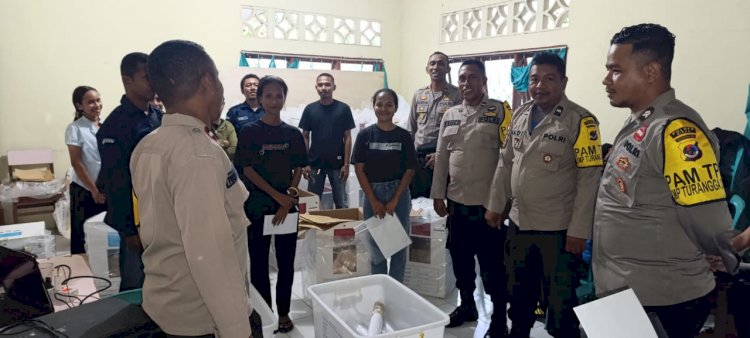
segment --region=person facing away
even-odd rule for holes
[[[244,127],[260,119],[264,114],[264,110],[259,101],[257,94],[257,90],[260,79],[256,74],[246,74],[241,80],[240,87],[241,91],[245,98],[245,101],[230,108],[226,116],[228,121],[232,123],[237,133],[239,133],[242,129]]]
[[[485,217],[492,226],[501,226],[509,211],[508,255],[510,303],[508,314],[512,322],[511,337],[528,337],[536,319],[534,311],[542,289],[542,303],[548,304],[546,312],[546,329],[552,337],[580,338],[579,322],[572,308],[577,305],[576,289],[579,283],[578,270],[586,240],[591,237],[594,204],[602,166],[601,139],[596,118],[586,109],[569,100],[565,94],[567,80],[565,63],[557,54],[545,52],[534,55],[530,65],[529,90],[532,100],[519,107],[513,115],[506,147],[502,149],[501,161],[496,168]]]
[[[247,230],[251,264],[251,282],[270,307],[273,303],[269,273],[269,252],[272,238],[274,242],[278,269],[278,277],[276,287],[276,302],[279,318],[278,331],[282,333],[290,332],[295,327],[289,316],[294,275],[294,259],[296,251],[298,215],[288,215],[298,213],[297,202],[298,192],[297,188],[302,175],[302,169],[309,164],[302,133],[298,129],[283,122],[280,116],[289,90],[283,79],[273,76],[264,76],[258,87],[258,95],[266,112],[261,119],[244,128],[240,133],[234,163],[235,167],[241,172],[240,178],[250,192],[249,198],[244,203],[245,212],[252,224]],[[278,226],[292,216],[295,227],[293,231],[283,234],[267,234],[263,224],[269,220],[273,226]]]
[[[671,67],[674,56],[675,36],[665,27],[654,24],[640,24],[624,28],[612,37],[606,60],[606,75],[602,81],[611,105],[629,109],[630,113],[614,141],[603,173],[596,203],[593,234],[593,270],[596,293],[600,296],[628,287],[632,289],[647,312],[656,314],[669,337],[693,337],[699,333],[710,311],[709,295],[715,289],[715,279],[705,255],[719,255],[729,273],[737,272],[738,259],[731,245],[731,221],[717,161],[718,143],[697,111],[676,98],[675,90],[671,88]]]
[[[412,197],[430,197],[430,188],[432,183],[434,164],[434,160],[440,124],[444,114],[448,108],[461,104],[462,100],[461,94],[458,88],[448,83],[446,76],[450,70],[448,55],[438,51],[429,56],[425,71],[430,78],[430,84],[415,91],[412,100],[407,128],[413,138],[418,157],[418,164],[412,184],[410,188]]]
[[[238,174],[220,146],[209,135],[211,122],[220,116],[223,91],[216,66],[203,47],[190,41],[173,40],[162,43],[152,51],[148,66],[150,78],[171,113],[164,116],[162,126],[142,139],[134,151],[131,160],[134,198],[137,202],[140,224],[139,231],[144,248],[143,257],[145,276],[143,291],[143,308],[168,336],[187,336],[262,337],[261,324],[249,301],[248,284],[248,253],[246,243],[248,220],[244,214],[243,203],[248,194],[243,185],[238,182]]]
[[[488,99],[484,90],[487,80],[484,64],[477,60],[468,60],[463,62],[459,70],[459,85],[463,98],[462,104],[448,109],[443,116],[439,132],[435,157],[435,169],[430,193],[436,213],[442,217],[448,216],[447,222],[451,256],[456,283],[462,302],[451,314],[447,327],[456,327],[477,319],[477,311],[474,300],[476,256],[481,272],[481,279],[487,294],[491,297],[494,308],[499,310],[493,312],[490,326],[484,337],[503,337],[507,330],[505,310],[506,298],[506,275],[503,263],[506,227],[490,227],[485,221],[486,203],[493,174],[500,158],[500,150],[504,143],[511,116],[510,106],[505,102]]]
[[[130,53],[123,58],[120,67],[121,77],[125,92],[118,107],[113,110],[101,126],[97,134],[97,144],[101,159],[101,168],[97,181],[108,201],[107,213],[104,222],[117,231],[120,237],[119,265],[121,278],[120,291],[141,288],[143,281],[142,247],[137,230],[138,225],[134,218],[134,208],[132,196],[132,184],[129,163],[133,149],[142,138],[160,125],[163,113],[148,104],[154,95],[147,74],[148,55],[143,53]]]
[[[387,214],[397,217],[407,234],[411,233],[409,215],[411,208],[411,197],[408,189],[416,166],[416,154],[410,134],[404,129],[393,124],[393,117],[398,108],[398,97],[394,90],[384,88],[375,92],[372,98],[373,109],[377,118],[377,123],[361,130],[357,136],[352,157],[352,163],[355,167],[356,176],[368,201],[363,207],[364,219],[374,217],[382,218]],[[406,247],[390,257],[390,269],[387,261],[368,232],[367,239],[370,250],[371,274],[388,274],[399,282],[403,282],[406,263]]]
[[[100,127],[99,118],[103,106],[99,93],[95,88],[87,86],[79,86],[73,91],[72,100],[76,111],[75,120],[67,126],[65,133],[65,140],[73,169],[72,178],[69,189],[70,201],[71,241],[71,254],[85,253],[85,241],[84,224],[87,219],[107,210],[105,195],[100,191],[95,182],[100,170],[101,162],[96,139],[96,134]]]
[[[299,126],[303,131],[306,146],[309,151],[310,166],[305,168],[303,173],[308,182],[308,190],[322,197],[326,178],[330,181],[335,208],[348,208],[348,200],[346,184],[349,175],[349,166],[352,143],[351,130],[355,127],[350,107],[346,103],[333,99],[333,94],[336,89],[334,77],[328,73],[321,73],[316,79],[315,88],[320,98],[318,101],[308,104],[303,111]]]

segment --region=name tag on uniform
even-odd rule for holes
[[[246,116],[240,116],[242,117],[238,117],[237,120],[241,121],[246,120],[249,118]]]
[[[486,123],[499,124],[500,122],[498,118],[494,116],[482,116],[478,118],[478,122],[481,123]]]
[[[447,120],[443,122],[445,127],[452,126],[456,126],[460,125],[461,120]]]

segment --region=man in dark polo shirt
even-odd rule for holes
[[[97,181],[108,201],[108,208],[104,222],[119,232],[120,240],[119,264],[121,278],[120,291],[141,288],[144,280],[143,266],[141,255],[143,250],[137,230],[139,221],[133,205],[131,176],[129,164],[132,151],[141,139],[155,129],[160,126],[163,113],[149,104],[154,95],[147,74],[148,55],[143,53],[131,53],[123,57],[120,68],[125,94],[121,99],[121,104],[113,110],[101,126],[96,136],[101,159],[101,168]]]
[[[246,74],[241,81],[241,91],[247,100],[230,108],[227,113],[227,119],[235,128],[236,133],[239,134],[242,128],[258,120],[264,115],[264,111],[259,102],[257,95],[257,88],[260,80],[258,76],[254,74]]]
[[[351,130],[355,127],[350,106],[333,98],[333,93],[336,88],[333,75],[326,73],[322,73],[317,77],[315,89],[320,96],[320,100],[307,105],[303,112],[299,125],[302,130],[306,145],[309,150],[310,167],[305,168],[304,175],[308,182],[308,190],[322,197],[326,176],[331,185],[335,208],[348,208],[348,202],[346,188],[346,182],[349,175],[349,165],[352,145]]]

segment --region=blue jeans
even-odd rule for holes
[[[403,282],[406,262],[406,255],[408,247],[403,249],[391,256],[391,265],[389,270],[387,261],[369,233],[367,231],[366,240],[370,248],[371,274],[388,274],[399,282]],[[395,211],[396,217],[398,218],[408,235],[410,231],[410,223],[409,216],[411,208],[411,199],[408,187],[402,195],[397,204]],[[395,194],[400,180],[385,182],[371,182],[371,184],[374,194],[379,201],[384,204],[388,203]],[[366,201],[363,207],[364,218],[367,219],[374,216],[374,212],[370,203]]]
[[[318,195],[322,199],[323,192],[326,178],[327,176],[331,186],[335,209],[348,208],[348,196],[346,190],[346,181],[341,181],[340,179],[341,169],[324,169],[312,168],[308,182],[308,191]]]

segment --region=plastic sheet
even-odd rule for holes
[[[366,227],[362,226],[362,221],[353,221],[338,225],[326,231],[322,231],[313,229],[306,232],[301,244],[301,250],[297,252],[297,256],[301,258],[302,272],[302,284],[305,297],[309,297],[307,288],[312,285],[325,282],[366,275],[370,275],[370,258],[369,249],[365,239]]]
[[[431,199],[421,198],[412,201],[413,209],[421,209],[422,216],[410,218],[411,226],[410,236],[412,243],[408,250],[407,260],[404,283],[409,288],[422,295],[443,298],[455,287],[455,279],[449,254],[446,246],[448,235],[446,224],[446,218],[441,218],[435,213]]]
[[[64,191],[66,186],[66,182],[65,178],[57,178],[50,181],[44,182],[21,182],[23,181],[7,182],[1,185],[0,186],[0,202],[17,202],[19,197],[30,197],[39,199],[50,198]]]
[[[49,230],[45,230],[45,235],[25,237],[0,241],[0,245],[15,250],[22,250],[34,255],[38,258],[50,258],[55,256],[56,249],[54,236]]]
[[[70,199],[68,190],[66,189],[63,194],[61,198],[56,202],[53,214],[53,218],[56,224],[58,232],[66,239],[70,239],[71,228],[70,219]]]

